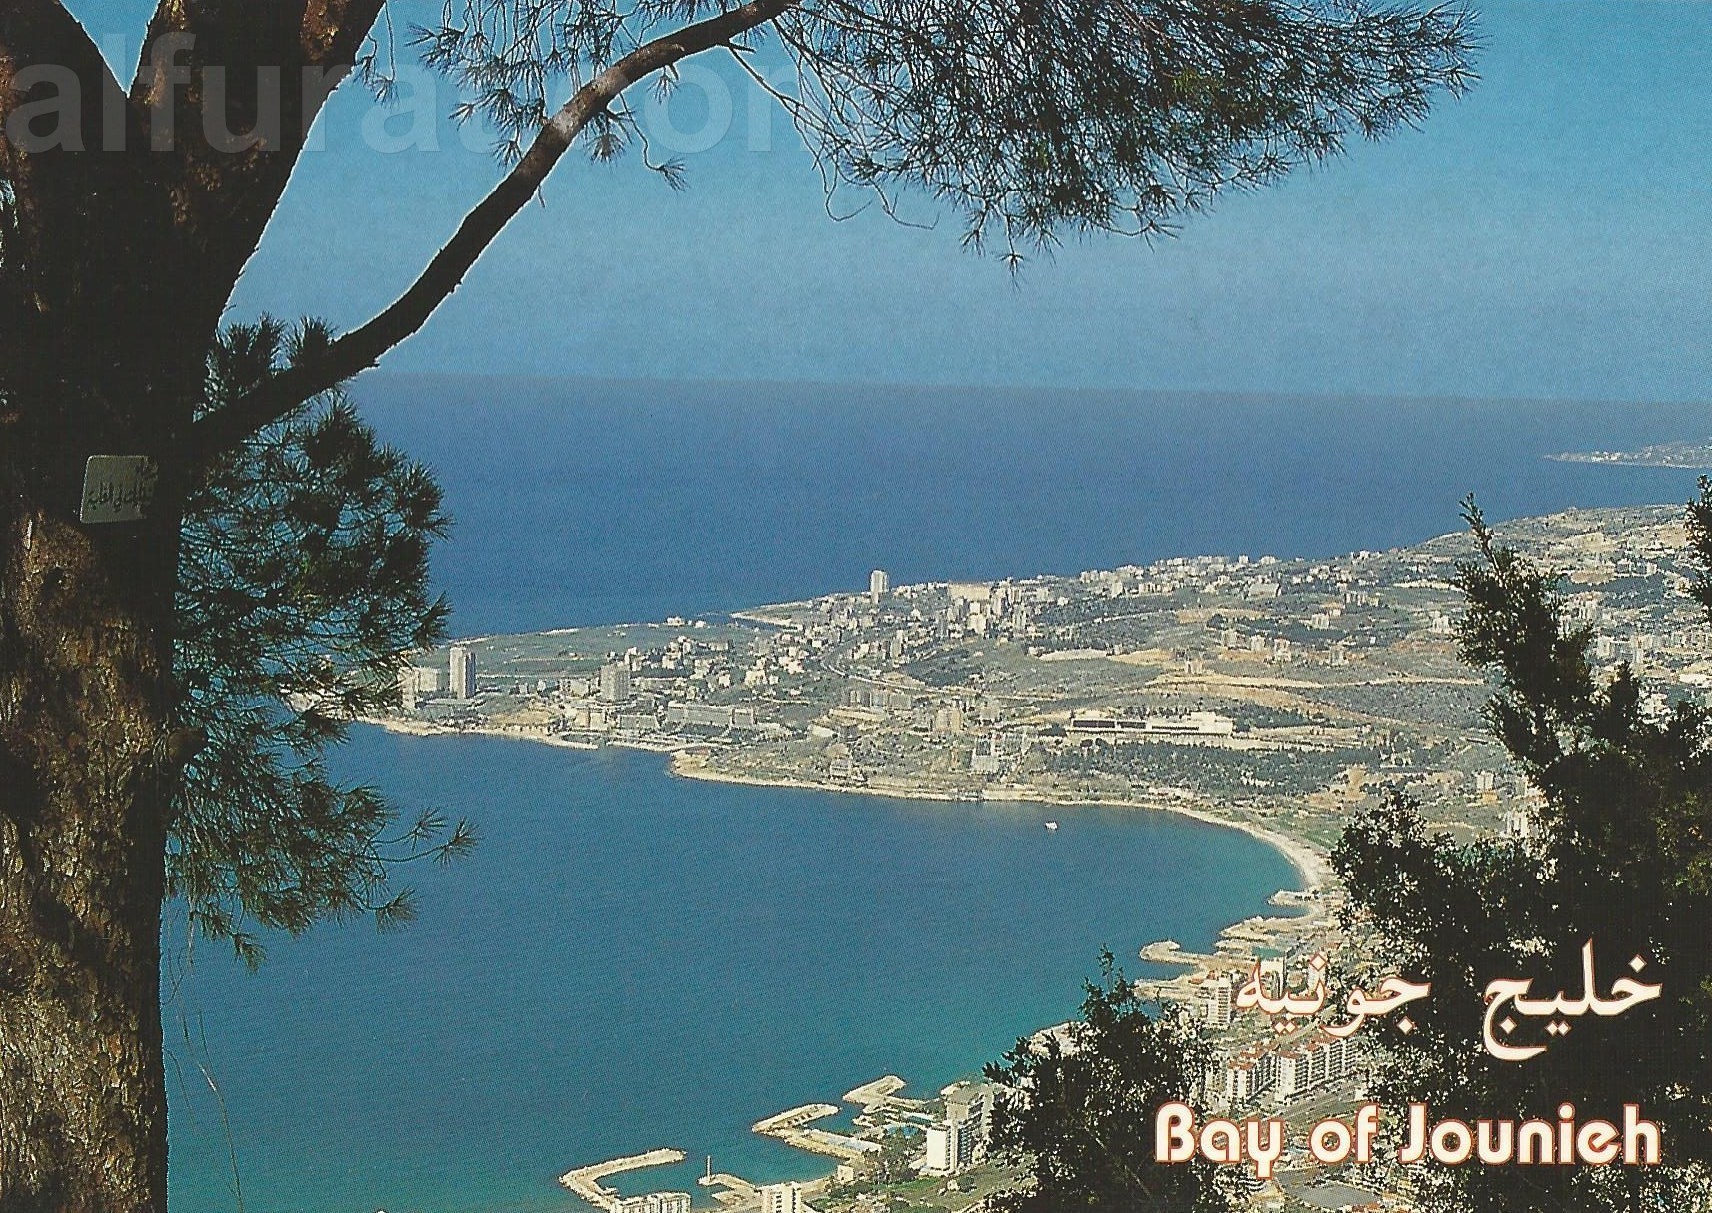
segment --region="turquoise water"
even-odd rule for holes
[[[173,1213],[236,1210],[221,1113],[197,1066],[206,1065],[222,1090],[248,1213],[481,1213],[581,1208],[552,1181],[568,1167],[665,1145],[687,1150],[693,1162],[636,1174],[627,1188],[689,1187],[710,1152],[717,1166],[761,1181],[823,1173],[823,1163],[747,1132],[758,1118],[895,1071],[928,1092],[996,1057],[1018,1035],[1070,1015],[1104,945],[1124,957],[1155,937],[1205,946],[1221,926],[1260,909],[1294,874],[1278,853],[1243,835],[1161,815],[1113,810],[943,804],[676,781],[655,754],[577,752],[488,738],[403,738],[363,729],[342,760],[403,800],[478,818],[484,839],[476,856],[452,868],[421,873],[422,918],[407,930],[384,938],[362,923],[276,944],[262,972],[250,977],[221,955],[199,953],[167,1013],[173,1097]]]

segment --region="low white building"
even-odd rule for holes
[[[619,1198],[611,1213],[690,1213],[693,1202],[691,1194],[680,1192],[656,1192],[638,1196]]]

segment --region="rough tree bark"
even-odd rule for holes
[[[159,229],[164,217],[130,155],[81,155],[63,148],[27,158],[6,145],[3,167],[14,196],[15,227],[7,235],[0,418],[0,1164],[0,1206],[8,1210],[157,1210],[165,1201],[164,1087],[159,1018],[159,925],[169,776],[162,764],[170,708],[171,606],[176,530],[169,511],[143,527],[85,528],[77,523],[80,453],[158,454],[158,436],[140,433],[139,422],[185,388],[183,359],[158,342],[158,274],[125,281],[143,242],[125,234]],[[23,3],[0,16],[2,111],[22,100],[11,87],[17,72],[39,63],[68,67],[99,96],[117,86],[58,5]],[[100,134],[88,114],[84,136]]]
[[[159,975],[165,852],[171,804],[191,743],[172,732],[174,603],[187,439],[205,375],[205,360],[226,302],[284,188],[320,98],[284,89],[284,144],[231,153],[209,147],[200,74],[182,82],[165,61],[147,62],[129,91],[115,81],[82,28],[53,0],[10,0],[0,12],[0,127],[16,107],[56,97],[63,85],[17,83],[19,72],[46,65],[75,74],[82,136],[48,149],[0,137],[0,179],[12,196],[0,277],[0,1208],[10,1213],[164,1213],[167,1154]],[[244,132],[259,113],[257,63],[299,68],[348,63],[379,2],[180,3],[163,3],[154,32],[193,35],[175,52],[181,65],[230,64],[224,130]],[[145,522],[98,526],[78,522],[83,461],[92,454],[150,455],[161,469],[161,488]],[[175,127],[171,143],[150,138],[168,121]]]
[[[0,564],[0,1208],[10,1210],[153,1211],[165,1206],[165,1105],[158,978],[167,813],[177,758],[170,743],[172,599],[177,529],[167,520],[97,532],[75,522],[76,478],[55,474],[54,462],[9,448],[0,462],[0,532],[5,545]]]

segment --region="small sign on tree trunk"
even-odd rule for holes
[[[143,519],[153,497],[158,477],[158,470],[153,460],[145,456],[121,456],[99,455],[87,459],[79,520],[85,524],[134,522]]]

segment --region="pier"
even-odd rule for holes
[[[559,1183],[587,1203],[608,1213],[617,1213],[622,1197],[614,1190],[603,1186],[600,1181],[612,1175],[634,1170],[683,1162],[687,1156],[682,1150],[662,1148],[640,1154],[614,1159],[569,1171],[559,1177]]]
[[[751,1128],[755,1133],[773,1137],[794,1148],[838,1159],[843,1162],[854,1162],[880,1150],[881,1144],[811,1127],[813,1122],[835,1115],[840,1110],[836,1104],[810,1104],[787,1110],[755,1123]]]
[[[758,1134],[775,1136],[837,1114],[839,1106],[831,1104],[809,1104],[786,1110],[757,1122],[752,1127],[752,1131]]]
[[[865,1113],[871,1113],[884,1107],[897,1093],[905,1088],[906,1084],[902,1078],[894,1075],[887,1075],[849,1091],[843,1097],[844,1102],[858,1107]]]
[[[842,1097],[843,1102],[858,1107],[864,1116],[870,1116],[889,1107],[904,1110],[921,1110],[930,1106],[928,1101],[905,1097],[898,1094],[908,1086],[904,1079],[895,1075],[887,1075],[849,1091]]]
[[[697,1185],[711,1189],[723,1189],[712,1192],[713,1199],[724,1206],[758,1203],[760,1193],[756,1186],[738,1176],[723,1172],[714,1172],[697,1179]]]

